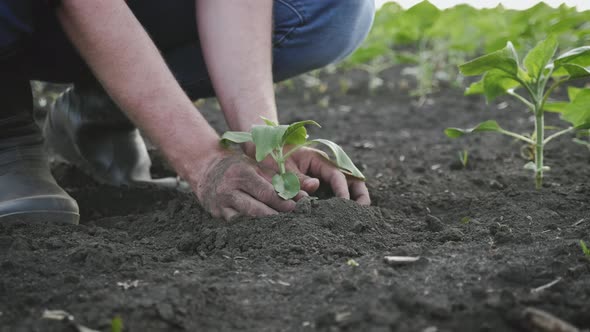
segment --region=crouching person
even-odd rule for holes
[[[269,181],[264,169],[253,161],[254,147],[245,145],[243,154],[223,149],[219,143],[219,136],[196,109],[190,100],[212,96],[218,99],[230,130],[244,131],[261,122],[261,116],[277,121],[273,83],[339,61],[352,52],[368,34],[374,14],[373,0],[265,0],[243,1],[193,0],[167,1],[145,0],[60,0],[0,0],[0,159],[0,223],[14,221],[79,223],[78,205],[56,182],[49,169],[45,147],[100,181],[114,185],[149,183],[169,187],[178,186],[176,179],[152,179],[149,171],[151,163],[138,127],[154,142],[181,177],[186,180],[202,206],[214,216],[229,219],[237,215],[263,216],[293,210],[296,202],[279,198]],[[287,168],[299,175],[302,185],[302,195],[313,193],[322,181],[327,182],[338,197],[353,199],[361,204],[370,204],[369,194],[364,182],[346,177],[314,149],[308,148],[293,154]],[[41,129],[33,121],[30,79],[73,84],[55,103]]]

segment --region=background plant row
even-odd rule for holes
[[[523,11],[511,10],[500,6],[490,9],[476,9],[468,5],[459,5],[442,11],[428,1],[424,1],[404,11],[397,3],[387,3],[377,11],[373,28],[363,45],[342,64],[342,68],[362,68],[374,75],[396,64],[409,64],[405,73],[416,77],[419,84],[414,94],[423,95],[430,93],[439,81],[451,81],[460,85],[462,78],[458,73],[456,66],[475,56],[503,48],[510,40],[518,50],[529,50],[549,35],[555,35],[562,50],[590,44],[590,11],[579,12],[575,8],[564,5],[554,8],[542,3]]]

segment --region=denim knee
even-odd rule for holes
[[[368,34],[373,22],[375,10],[374,0],[332,0],[328,2],[332,12],[328,14],[330,17],[317,31],[318,34],[323,34],[325,43],[316,45],[318,54],[322,59],[323,65],[340,61],[357,49],[364,40]],[[321,21],[323,19],[317,18]]]
[[[275,64],[275,78],[279,80],[293,76],[304,72],[323,67],[329,64],[340,61],[354,51],[365,39],[371,27],[373,21],[375,10],[374,0],[306,0],[302,1],[290,0],[279,0],[284,4],[288,4],[293,12],[293,16],[298,15],[301,21],[288,36],[284,37],[279,44],[275,46],[274,52]]]

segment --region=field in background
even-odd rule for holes
[[[431,2],[439,8],[444,9],[463,4],[467,4],[479,8],[492,8],[501,5],[506,8],[523,10],[534,6],[542,2],[544,2],[553,7],[557,7],[563,4],[574,7],[581,11],[590,9],[590,2],[583,0],[547,0],[543,1],[535,0],[521,0],[517,1],[506,0],[502,1],[496,0],[432,0]],[[409,8],[420,2],[420,0],[376,0],[375,2],[378,8],[389,2],[394,2],[399,4],[404,8]]]
[[[341,65],[346,68],[362,68],[373,76],[372,85],[378,87],[380,83],[379,73],[397,64],[407,64],[404,74],[416,77],[418,84],[413,94],[423,96],[435,91],[440,82],[450,82],[460,87],[463,78],[458,75],[457,65],[477,55],[503,48],[509,40],[520,50],[527,50],[549,35],[557,35],[561,51],[590,43],[590,10],[580,12],[573,7],[565,5],[554,8],[544,3],[540,3],[524,11],[513,10],[500,7],[488,9],[476,9],[468,5],[460,5],[447,9],[441,10],[428,1],[423,1],[408,9],[404,9],[397,3],[389,2],[383,5],[377,12],[374,25],[365,43]]]

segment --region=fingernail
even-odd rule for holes
[[[306,186],[312,185],[312,182],[314,182],[318,179],[312,178],[308,178],[303,181],[303,185]]]

